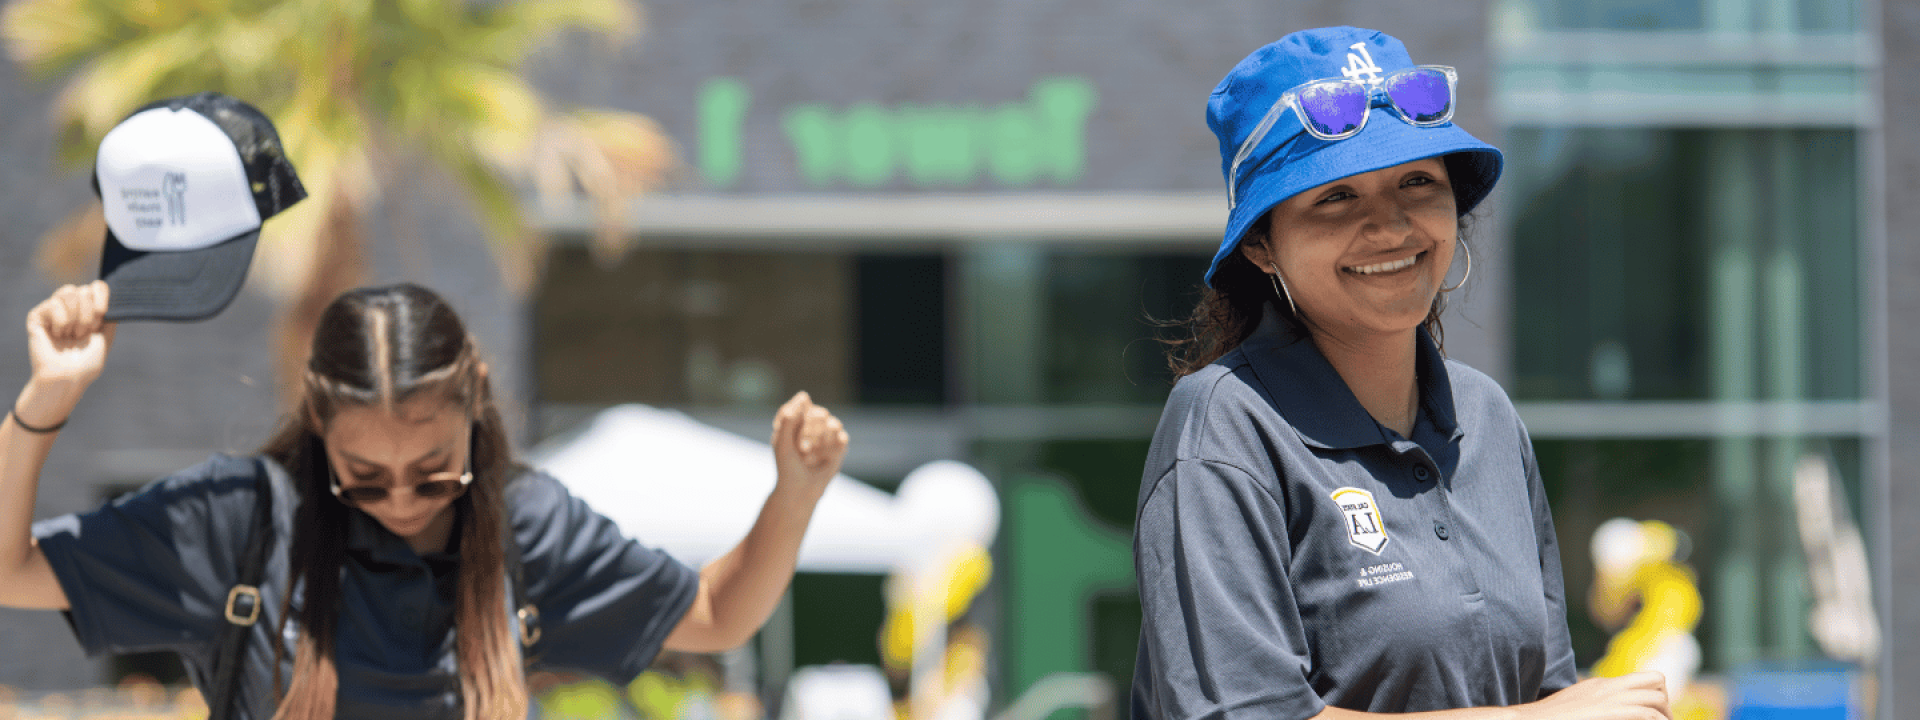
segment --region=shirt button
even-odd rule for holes
[[[1449,529],[1443,522],[1435,521],[1434,526],[1434,530],[1437,537],[1445,542],[1449,537]]]
[[[1414,474],[1417,479],[1424,482],[1429,479],[1430,473],[1428,469],[1423,465],[1416,465],[1414,469]]]

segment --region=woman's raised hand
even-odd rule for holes
[[[805,391],[797,393],[778,410],[773,422],[772,444],[776,458],[779,485],[790,489],[807,491],[816,497],[839,471],[847,450],[848,436],[840,421],[825,408],[814,403]]]
[[[74,399],[100,375],[113,340],[116,325],[103,320],[109,301],[109,289],[103,280],[83,285],[64,285],[27,314],[26,326],[34,382],[66,390]]]
[[[1534,703],[1526,705],[1523,717],[1560,720],[1670,720],[1671,716],[1664,675],[1657,672],[1638,672],[1616,677],[1587,679]]]

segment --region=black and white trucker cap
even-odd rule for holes
[[[144,320],[190,321],[208,318],[224,309],[242,287],[263,221],[307,197],[272,124],[262,112],[243,102],[221,94],[208,92],[158,101],[137,110],[103,137],[96,160],[94,186],[102,201],[107,228],[99,275],[111,288],[107,321]]]

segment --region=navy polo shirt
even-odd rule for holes
[[[255,459],[217,456],[91,511],[40,521],[33,530],[71,604],[67,617],[87,654],[168,650],[180,653],[196,685],[206,689],[228,591],[236,581],[256,502]],[[698,573],[665,554],[623,537],[613,522],[593,511],[550,476],[530,469],[508,483],[507,500],[514,539],[521,545],[527,597],[541,612],[542,639],[529,650],[533,669],[581,670],[624,685],[647,667],[697,595]],[[350,511],[335,654],[339,677],[338,716],[361,718],[460,718],[461,714],[453,627],[456,556],[447,552],[421,556],[364,512]],[[260,621],[251,628],[248,663],[240,682],[245,717],[267,718],[273,710],[273,630],[278,627],[288,573],[288,543],[297,499],[291,487],[275,488],[274,537]],[[281,677],[290,678],[297,630],[289,623]]]
[[[1399,713],[1530,702],[1576,682],[1557,541],[1529,438],[1505,393],[1485,375],[1441,355],[1423,329],[1419,332],[1417,367],[1420,406],[1412,439],[1374,422],[1311,340],[1269,309],[1258,328],[1240,347],[1176,384],[1157,429],[1142,479],[1135,538],[1136,570],[1144,616],[1132,693],[1135,719],[1309,719],[1329,705],[1360,711]]]

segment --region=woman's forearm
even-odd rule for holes
[[[0,425],[0,605],[27,608],[65,608],[66,602],[43,556],[32,540],[31,530],[39,477],[57,434],[30,432],[22,427],[22,422],[45,429],[65,421],[71,413],[80,393],[76,388],[58,383],[29,382],[8,411],[19,413],[19,420],[8,416]]]
[[[753,636],[770,616],[789,586],[796,567],[798,550],[819,498],[819,493],[783,482],[769,495],[750,531],[731,551],[707,564],[701,571],[701,593],[691,614],[694,621],[683,628],[685,635],[668,640],[677,649],[713,652],[740,646]]]
[[[1386,714],[1372,713],[1328,707],[1311,720],[1520,720],[1522,713],[1516,708],[1493,707],[1471,708],[1401,714]]]
[[[104,321],[110,290],[102,280],[83,286],[65,285],[28,312],[25,324],[33,377],[8,410],[19,415],[0,421],[0,605],[13,607],[67,609],[66,597],[44,555],[31,539],[31,524],[40,473],[51,448],[57,428],[66,422],[89,385],[100,376],[115,334],[115,325]]]
[[[1328,707],[1312,720],[1367,720],[1378,717],[1382,720],[1403,718],[1425,720],[1672,720],[1665,680],[1660,673],[1643,671],[1616,677],[1589,678],[1535,702],[1511,707],[1487,707],[1402,714],[1376,714]]]
[[[796,565],[799,548],[816,505],[838,472],[845,455],[848,436],[838,419],[803,391],[798,392],[775,413],[771,441],[777,475],[776,484],[747,535],[735,548],[702,569],[696,600],[665,640],[668,649],[707,652],[729,650],[746,642],[770,616],[791,581]]]

